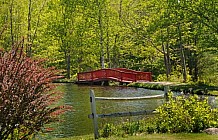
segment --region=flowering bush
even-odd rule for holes
[[[52,114],[58,114],[54,112],[62,112],[67,109],[63,107],[51,107],[51,105],[58,100],[57,93],[50,91],[55,87],[50,83],[61,76],[57,76],[57,71],[53,68],[47,68],[43,67],[43,61],[35,60],[28,57],[24,54],[22,47],[14,47],[10,52],[6,52],[0,51],[0,140],[11,139],[30,139],[32,135],[41,130],[42,126],[54,120],[55,118]],[[19,46],[20,44],[15,45]]]

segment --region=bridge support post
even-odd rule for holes
[[[129,83],[125,82],[119,82],[119,85],[123,86],[121,85],[127,85]]]
[[[109,86],[109,81],[102,81],[101,84],[101,86]]]
[[[99,138],[98,126],[97,117],[96,108],[96,104],[94,92],[93,90],[90,90],[90,97],[91,111],[93,121],[94,133],[94,138],[97,139]]]

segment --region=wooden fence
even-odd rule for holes
[[[149,96],[135,97],[95,97],[94,92],[93,90],[90,90],[90,98],[91,110],[91,114],[88,115],[88,119],[89,118],[93,120],[94,134],[94,138],[97,139],[99,138],[98,125],[97,119],[99,118],[114,117],[134,116],[141,115],[146,115],[150,114],[155,113],[155,110],[146,110],[134,112],[122,112],[106,114],[97,114],[96,109],[96,101],[99,100],[104,100],[119,101],[126,100],[124,101],[134,100],[138,100],[155,99],[160,99],[167,98],[167,95],[169,88],[167,85],[164,89],[164,94],[158,95]]]

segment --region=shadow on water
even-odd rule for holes
[[[46,139],[44,140],[51,139],[57,137],[68,137],[81,135],[85,135],[93,133],[93,125],[92,120],[88,118],[88,114],[91,114],[90,107],[89,95],[90,89],[93,89],[95,93],[95,96],[102,97],[126,97],[141,96],[152,95],[163,94],[163,91],[143,89],[144,88],[122,87],[98,86],[81,86],[73,84],[59,84],[56,90],[64,93],[64,98],[58,103],[61,105],[68,105],[72,106],[73,110],[66,113],[62,115],[60,121],[47,126],[55,129],[53,131],[46,134],[40,135],[37,137],[41,140]],[[153,99],[151,100],[129,101],[114,101],[116,102],[108,101],[96,101],[97,114],[103,114],[119,112],[134,111],[149,110],[153,110],[162,104],[166,100],[162,99]],[[133,117],[126,117],[110,118],[98,119],[98,124],[100,128],[106,123],[110,122],[113,123],[120,123],[124,121],[131,121],[140,119],[144,116],[137,116]]]

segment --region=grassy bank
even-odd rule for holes
[[[121,137],[117,137],[101,138],[98,140],[164,140],[162,139],[167,140],[218,140],[218,136],[216,135],[210,135],[203,133],[179,133],[177,134],[144,134],[136,136]],[[93,135],[85,135],[83,136],[78,136],[67,138],[58,138],[52,140],[94,140],[94,139]]]
[[[136,82],[128,85],[128,86],[133,87],[145,88],[149,89],[160,90],[164,90],[165,85],[166,86],[169,86],[171,91],[181,91],[185,93],[189,93],[201,95],[214,95],[218,96],[218,86],[214,86],[201,83],[178,83],[160,82],[148,82],[144,83],[140,82]]]
[[[55,83],[76,83],[76,79],[74,78],[69,79],[65,78],[61,79],[58,79],[52,82]]]

